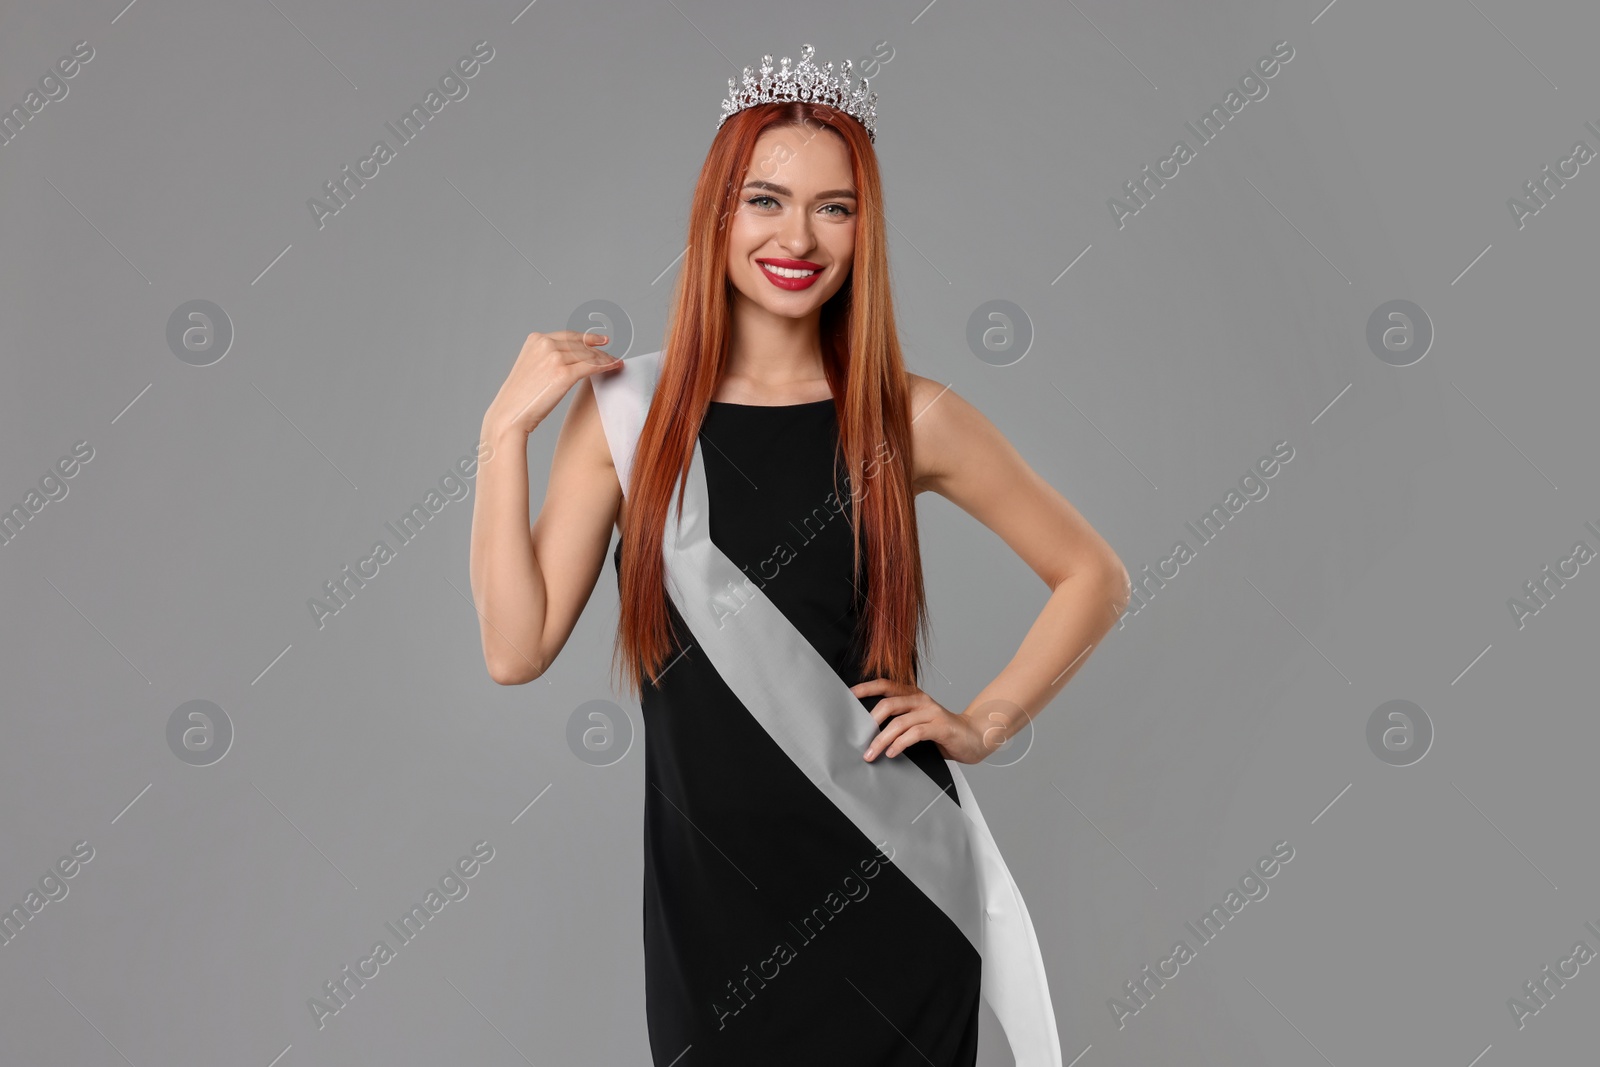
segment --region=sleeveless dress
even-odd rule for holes
[[[983,960],[969,938],[794,762],[741,702],[700,649],[669,596],[677,649],[658,685],[642,685],[646,773],[643,924],[647,1026],[654,1067],[819,1067],[970,1067],[976,1062]],[[712,543],[738,565],[849,686],[867,680],[854,632],[860,610],[852,574],[849,490],[840,468],[841,499],[833,494],[838,420],[831,400],[775,407],[712,402],[700,432]],[[959,804],[950,769],[933,742],[924,740],[892,759],[913,763]],[[861,698],[863,717],[880,698]],[[621,539],[613,556],[620,584]]]

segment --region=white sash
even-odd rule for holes
[[[1018,1067],[1060,1067],[1062,1059],[1043,961],[1027,909],[957,763],[946,760],[960,801],[959,805],[908,758],[861,759],[879,729],[856,695],[791,622],[709,538],[709,505],[701,449],[697,439],[680,516],[668,515],[662,540],[668,593],[694,638],[734,694],[813,783],[874,843],[887,842],[892,862],[959,927],[982,956],[982,995],[1002,1024]],[[634,450],[659,379],[661,352],[628,358],[622,368],[590,376],[619,481],[626,493]]]

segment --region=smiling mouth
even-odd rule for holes
[[[809,288],[814,284],[824,270],[823,266],[804,260],[774,258],[756,260],[764,274],[773,285],[784,290],[797,291]]]
[[[801,279],[808,278],[820,272],[820,268],[808,269],[801,269],[778,266],[767,261],[759,261],[764,270],[778,277],[790,279]]]

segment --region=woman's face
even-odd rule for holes
[[[801,319],[818,311],[842,287],[852,267],[855,238],[857,205],[848,150],[842,137],[825,127],[770,127],[758,137],[744,182],[735,199],[735,209],[730,226],[727,273],[738,294],[775,315]]]

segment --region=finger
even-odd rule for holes
[[[891,759],[899,755],[912,745],[930,736],[933,727],[931,723],[915,723],[903,731],[890,746],[884,754]]]
[[[530,335],[525,351],[541,343],[563,363],[598,363],[609,366],[610,354],[602,351],[599,347],[610,342],[610,334],[592,328],[584,331],[566,329]]]
[[[887,678],[881,677],[865,681],[851,687],[851,692],[858,696],[867,696],[880,694],[901,692],[908,688]]]
[[[881,725],[894,716],[906,714],[923,704],[923,694],[917,693],[885,697],[879,700],[869,712],[873,719]]]
[[[599,346],[610,343],[609,335],[598,333],[584,333],[578,340],[560,343],[559,350],[563,360],[578,369],[587,372],[588,368],[602,369],[620,365],[622,361]]]
[[[592,355],[569,364],[580,378],[597,373],[619,369],[625,360],[612,356],[600,349],[590,349]]]
[[[887,750],[907,731],[918,725],[916,720],[902,718],[896,720],[883,728],[873,740],[864,754],[865,758],[870,761]]]
[[[586,339],[592,337],[608,337],[603,332],[591,331],[579,331],[568,329],[547,331],[542,335],[558,342],[569,342],[586,343]]]

